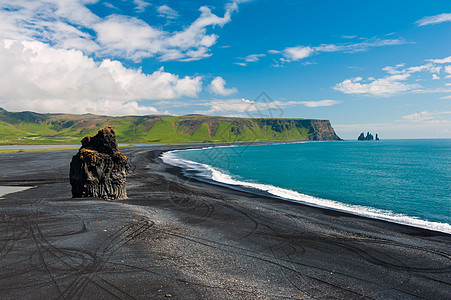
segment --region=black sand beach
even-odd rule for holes
[[[158,299],[168,297],[178,299],[451,299],[451,235],[400,225],[302,205],[219,186],[184,177],[180,169],[165,164],[158,158],[162,151],[189,146],[178,146],[121,148],[130,160],[132,168],[127,180],[128,200],[112,202],[85,198],[72,200],[68,175],[70,159],[77,151],[65,151],[46,153],[0,153],[0,185],[35,186],[28,190],[3,196],[0,200],[1,217],[0,230],[0,299]]]

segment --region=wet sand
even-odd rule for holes
[[[161,299],[170,297],[174,299],[284,299],[451,299],[451,235],[380,221],[298,204],[215,185],[184,177],[180,169],[165,164],[158,158],[162,151],[190,146],[161,146],[122,148],[133,166],[127,182],[128,200],[112,202],[89,198],[72,199],[68,177],[70,160],[75,151],[65,151],[46,153],[0,153],[0,185],[36,186],[31,189],[3,196],[0,200],[1,217],[0,228],[0,299]]]

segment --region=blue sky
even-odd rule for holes
[[[361,131],[377,132],[383,138],[451,138],[451,2],[447,0],[437,1],[302,1],[286,0],[170,1],[32,0],[18,0],[11,3],[0,2],[0,66],[3,71],[0,77],[0,106],[11,111],[31,110],[39,112],[90,113],[116,115],[174,114],[179,115],[197,113],[240,117],[257,116],[265,110],[275,117],[329,119],[339,135],[344,138],[356,138]],[[258,97],[263,91],[266,96],[263,102]]]

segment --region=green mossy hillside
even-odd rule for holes
[[[82,115],[60,114],[40,114],[32,112],[9,112],[0,108],[0,144],[78,144],[83,136],[94,135],[101,128],[106,125],[113,126],[119,143],[147,143],[158,142],[165,143],[188,142],[227,142],[305,140],[339,140],[328,120],[300,119],[268,119],[238,118],[196,115],[178,116],[167,116],[161,115],[114,117],[88,114]]]

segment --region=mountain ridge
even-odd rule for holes
[[[329,121],[325,120],[294,118],[248,118],[196,115],[173,116],[167,115],[129,116],[118,117],[89,114],[43,114],[29,111],[13,112],[0,108],[0,144],[49,144],[78,143],[83,136],[95,134],[98,129],[106,125],[113,126],[119,142],[123,143],[176,142],[239,142],[262,141],[324,140],[341,140],[336,134]]]

